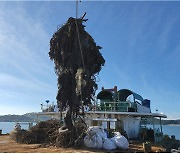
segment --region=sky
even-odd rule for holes
[[[106,88],[112,88],[116,85],[119,89],[129,89],[139,94],[145,99],[151,99],[151,111],[156,113],[156,108],[159,113],[163,113],[167,115],[169,119],[180,119],[180,69],[180,8],[180,2],[157,1],[89,1],[83,0],[79,5],[79,18],[85,11],[87,14],[86,31],[93,37],[98,46],[102,46],[101,52],[106,62],[99,75],[98,90],[100,92],[102,85]],[[22,114],[30,112],[41,112],[40,104],[45,102],[46,99],[56,103],[57,85],[57,77],[54,71],[54,65],[48,56],[50,39],[59,26],[63,25],[70,16],[75,17],[75,1],[16,1],[12,2],[4,1],[0,1],[0,96],[0,115],[13,114]]]

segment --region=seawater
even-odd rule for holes
[[[17,122],[0,122],[0,129],[2,130],[2,134],[6,134],[11,132],[14,128]],[[27,130],[29,127],[28,123],[26,124],[23,123],[22,125],[20,121],[21,128]],[[35,125],[35,123],[32,124]]]
[[[180,125],[162,125],[163,133],[164,134],[166,134],[170,136],[173,135],[175,135],[176,139],[180,140]],[[17,122],[0,122],[0,129],[2,129],[2,133],[4,134],[9,133],[13,130],[16,123]],[[21,127],[23,129],[28,129],[28,124],[26,125],[22,124]],[[32,124],[35,125],[35,123]]]
[[[164,125],[162,126],[163,132],[163,134],[166,134],[170,136],[173,135],[175,135],[176,139],[180,140],[180,125]]]

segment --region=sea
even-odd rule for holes
[[[180,125],[162,125],[163,132],[164,136],[166,134],[170,136],[175,135],[176,139],[180,140]],[[11,132],[14,128],[14,127],[16,124],[16,122],[0,122],[0,130],[2,130],[2,134],[6,134]],[[20,122],[22,130],[23,129],[28,129],[29,127],[28,123],[22,123]],[[33,123],[34,126],[36,123]]]
[[[6,134],[11,132],[14,128],[17,123],[18,122],[0,122],[0,130],[2,130],[2,134]],[[19,122],[21,126],[21,130],[22,129],[28,130],[29,128],[29,122]],[[32,124],[33,126],[37,124],[35,122],[34,121]]]

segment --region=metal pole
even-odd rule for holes
[[[78,0],[76,0],[76,20],[78,17]]]
[[[161,134],[162,132],[162,127],[161,116],[160,118],[160,124]]]
[[[154,117],[152,117],[153,122],[153,126],[154,138],[155,143],[156,142],[155,129],[154,121]]]
[[[162,125],[161,116],[160,118],[160,123],[161,135],[161,142],[163,139],[162,129]]]

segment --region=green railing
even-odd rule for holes
[[[123,112],[135,112],[137,111],[137,107],[136,103],[133,103],[129,101],[123,102],[115,102],[101,101],[99,106],[97,108],[98,110],[103,111],[108,111]]]

